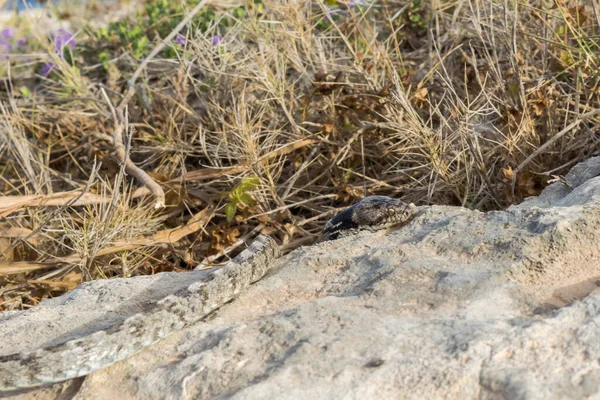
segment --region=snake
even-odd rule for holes
[[[0,356],[0,391],[9,391],[56,383],[83,376],[111,365],[127,358],[174,332],[199,321],[223,305],[233,300],[252,284],[273,273],[274,262],[280,255],[280,248],[272,237],[260,234],[248,247],[233,259],[201,280],[195,281],[185,288],[160,300],[149,310],[138,313],[107,329],[99,330],[82,337],[55,345],[18,353]],[[368,196],[352,206],[338,213],[326,223],[320,241],[336,240],[365,230],[373,232],[388,228],[406,225],[415,217],[417,208],[400,200],[384,196]]]

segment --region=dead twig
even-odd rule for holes
[[[165,194],[161,186],[143,170],[135,165],[128,156],[123,140],[123,133],[126,129],[128,124],[127,122],[126,113],[115,110],[110,101],[104,89],[102,87],[101,91],[110,109],[113,116],[114,125],[113,138],[113,146],[119,162],[125,165],[125,171],[136,178],[153,193],[156,199],[155,208],[163,208],[165,205]]]
[[[8,196],[4,196],[0,197],[0,217],[6,217],[15,212],[26,207],[40,207],[67,206],[73,207],[78,206],[107,203],[113,200],[108,197],[91,193],[81,193],[81,191],[71,191],[69,192],[61,192],[45,195]],[[132,199],[138,198],[150,193],[147,188],[143,187],[137,189],[131,196]]]
[[[53,267],[57,264],[53,263],[49,263],[47,264],[23,261],[21,262],[8,262],[6,263],[0,262],[0,276],[10,275],[40,270],[46,268]]]
[[[152,59],[158,55],[165,45],[171,41],[192,19],[206,4],[208,0],[202,0],[198,4],[171,32],[165,39],[160,42],[142,62],[128,81],[128,90],[116,109],[112,105],[103,87],[101,91],[109,107],[112,114],[114,123],[113,144],[117,157],[121,163],[125,165],[126,172],[136,178],[153,193],[156,199],[155,208],[163,208],[165,205],[165,194],[161,186],[143,170],[135,165],[128,156],[123,141],[123,133],[126,129],[127,125],[127,107],[129,102],[136,92],[135,87],[135,82]]]

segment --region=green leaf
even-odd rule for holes
[[[124,25],[120,25],[118,28],[118,32],[119,36],[122,41],[126,41],[127,37],[128,37],[127,32],[127,27]]]
[[[237,200],[243,193],[239,185],[232,190],[230,194],[230,198],[231,198],[237,201]]]
[[[110,52],[107,50],[105,50],[99,53],[99,60],[100,62],[103,66],[105,70],[108,70],[110,65],[109,66],[110,58]]]
[[[105,39],[109,39],[110,37],[110,35],[108,29],[105,27],[101,27],[97,32],[97,37],[100,39],[104,38]]]
[[[232,13],[234,17],[240,19],[244,17],[245,13],[245,11],[243,7],[235,7]]]
[[[235,201],[230,201],[225,207],[225,211],[226,217],[228,222],[231,222],[235,216],[235,215],[237,211],[237,205]]]
[[[509,83],[508,86],[508,90],[510,95],[515,102],[517,102],[519,99],[519,86],[515,83]]]
[[[243,193],[239,196],[238,201],[238,202],[245,206],[246,206],[250,204],[254,201],[254,198],[248,193]]]
[[[226,207],[226,213],[233,213],[234,216],[237,209],[240,204],[246,206],[254,203],[254,199],[249,192],[255,189],[258,185],[260,183],[260,179],[256,176],[250,176],[245,178],[234,188],[232,190],[229,195],[230,201]],[[228,207],[235,209],[233,211],[229,210]]]
[[[149,46],[149,40],[146,36],[142,36],[134,45],[134,56],[137,58],[142,58],[143,56],[146,52]]]
[[[143,38],[141,28],[138,26],[136,26],[128,32],[128,37],[131,39]]]
[[[246,192],[252,190],[256,188],[260,182],[260,179],[256,176],[252,176],[245,177],[239,185],[239,186],[242,191],[242,192]]]
[[[24,86],[23,86],[19,88],[19,91],[21,95],[27,98],[31,98],[32,95],[30,89]]]

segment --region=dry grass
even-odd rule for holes
[[[140,62],[125,51],[111,61],[108,70],[82,57],[79,68],[61,65],[61,75],[52,80],[36,80],[32,97],[24,98],[16,88],[33,82],[14,73],[2,100],[0,135],[0,188],[5,196],[47,195],[71,191],[62,204],[27,203],[0,208],[0,249],[6,249],[0,262],[0,310],[31,307],[44,298],[64,293],[83,280],[190,269],[203,260],[205,265],[238,250],[259,231],[277,236],[287,249],[311,243],[334,211],[368,194],[388,195],[419,204],[446,204],[486,210],[500,209],[535,194],[577,162],[598,152],[598,72],[599,10],[571,1],[540,1],[506,2],[497,0],[415,1],[376,1],[363,7],[349,7],[342,1],[332,24],[323,18],[329,6],[297,0],[264,0],[262,14],[254,7],[225,32],[215,25],[203,33],[192,24],[185,30],[187,45],[175,48],[177,59],[153,59],[138,79],[137,96],[128,104],[129,129],[123,140],[132,160],[161,184],[166,193],[167,208],[153,210],[151,196],[132,193],[134,183],[113,156],[111,109],[101,92],[105,90],[112,104],[120,103],[129,78]],[[228,7],[215,9],[218,18],[229,16]],[[185,228],[175,241],[165,239],[175,230]],[[81,33],[82,46],[96,43]],[[94,175],[94,159],[103,164]],[[84,192],[98,197],[77,198]],[[214,34],[223,38],[214,44]]]

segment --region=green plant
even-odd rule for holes
[[[225,212],[227,221],[231,222],[235,216],[239,207],[242,206],[246,207],[253,204],[255,201],[250,192],[254,190],[260,183],[260,179],[255,176],[249,176],[242,179],[242,181],[233,189],[229,195],[229,201],[225,207]]]

